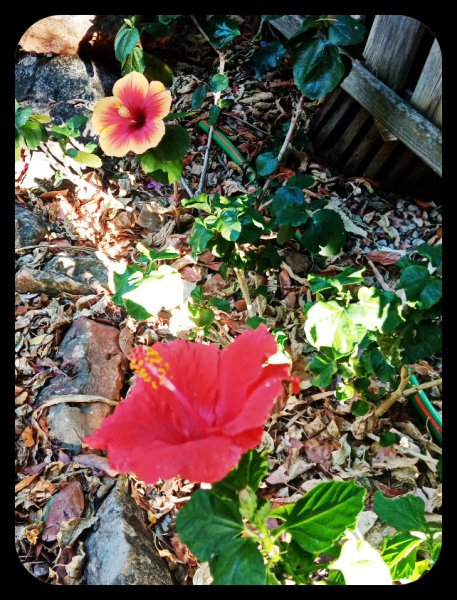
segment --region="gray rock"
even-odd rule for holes
[[[59,275],[37,270],[27,267],[23,267],[16,273],[15,280],[16,291],[20,293],[36,293],[41,292],[53,296],[63,293],[68,293],[76,295],[87,295],[96,291],[90,286],[80,283],[65,275]]]
[[[60,441],[63,448],[69,449],[72,453],[76,454],[81,451],[83,439],[99,427],[103,419],[112,412],[113,407],[103,402],[92,402],[79,404],[72,406],[66,403],[60,404],[49,408],[47,420],[47,424],[50,436]]]
[[[102,504],[97,513],[98,520],[94,530],[85,542],[86,559],[84,581],[89,585],[174,585],[171,576],[164,560],[160,558],[155,548],[152,534],[146,525],[145,514],[136,504],[128,492],[128,482],[126,476],[121,476],[113,489]]]
[[[44,218],[19,205],[15,204],[15,248],[38,244],[45,238],[48,231],[48,227]]]
[[[112,88],[117,77],[105,68],[90,61],[85,62],[77,56],[56,56],[52,58],[40,58],[28,55],[21,59],[16,66],[16,97],[17,101],[33,108],[34,112],[48,114],[53,118],[56,124],[60,124],[75,114],[82,114],[90,118],[95,104],[103,97],[112,95]]]
[[[59,253],[44,266],[43,272],[66,276],[82,284],[89,286],[106,286],[108,283],[108,276],[106,266],[95,256],[71,256],[64,253]]]
[[[60,370],[48,385],[39,394],[36,401],[38,405],[52,396],[74,394],[98,395],[116,401],[120,400],[121,392],[128,363],[127,359],[119,348],[119,329],[82,317],[72,324],[62,342],[56,358],[61,360]]]

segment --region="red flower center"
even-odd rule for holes
[[[146,118],[144,114],[140,111],[136,111],[134,116],[127,107],[121,104],[118,109],[118,114],[123,118],[127,120],[131,121],[132,125],[137,129],[139,129],[146,123]]]

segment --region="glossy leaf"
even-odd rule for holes
[[[300,243],[312,253],[324,256],[333,256],[340,252],[346,237],[345,232],[344,224],[338,213],[329,209],[322,209],[313,213],[303,226],[300,229]]]
[[[241,231],[241,224],[239,220],[239,215],[237,210],[229,208],[230,209],[223,209],[216,223],[216,228],[221,234],[223,238],[229,241],[235,241],[239,238]]]
[[[442,296],[442,283],[440,279],[431,275],[426,267],[418,265],[412,265],[402,270],[400,278],[399,287],[404,288],[408,300],[413,301],[417,301],[417,307],[424,309],[429,308],[438,302]]]
[[[130,54],[139,41],[140,33],[136,27],[129,27],[128,25],[124,24],[119,30],[116,36],[114,46],[116,59],[123,64],[127,57]]]
[[[337,46],[343,46],[359,44],[364,41],[366,34],[366,29],[363,23],[360,19],[355,19],[349,15],[333,15],[333,20],[328,30],[328,41]]]
[[[276,156],[271,152],[264,152],[266,153],[259,154],[256,159],[256,171],[258,175],[263,176],[267,176],[273,173],[277,168],[279,164]]]
[[[214,47],[218,48],[222,48],[226,46],[238,36],[240,35],[240,31],[237,22],[224,15],[216,15],[211,18],[207,25],[209,36]]]
[[[255,491],[258,487],[260,483],[268,473],[268,463],[266,459],[262,454],[255,450],[251,450],[243,455],[238,465],[221,481],[213,484],[212,492],[220,498],[232,500],[238,502],[238,496],[240,491],[245,488],[249,487]]]
[[[196,255],[202,253],[207,247],[208,242],[213,239],[214,235],[213,230],[206,227],[201,219],[197,218],[194,222],[192,229],[191,235],[189,239],[189,243],[192,249],[193,254]]]
[[[437,268],[441,267],[442,261],[442,245],[434,246],[427,243],[424,243],[416,247],[416,252],[420,255],[427,258],[431,261],[433,266]]]
[[[165,134],[158,146],[148,151],[152,153],[160,160],[172,161],[183,158],[187,153],[189,149],[189,135],[186,129],[178,125],[165,125]]]
[[[304,204],[304,195],[301,189],[297,187],[285,187],[283,186],[278,189],[274,195],[272,205],[275,215],[276,221],[278,225],[289,225],[296,226],[304,224],[308,220],[309,216]]]
[[[201,85],[196,88],[195,89],[192,96],[191,105],[192,110],[198,110],[202,105],[206,97],[207,93],[207,88],[205,85]]]
[[[330,385],[333,379],[333,375],[337,373],[338,369],[334,361],[327,361],[324,356],[319,355],[315,355],[309,365],[309,369],[314,373],[316,373],[312,381],[312,385],[322,387],[326,387]]]
[[[259,47],[255,52],[252,58],[255,68],[256,77],[260,78],[266,73],[278,67],[281,63],[287,52],[283,44],[279,41],[275,40],[276,41],[269,42],[264,45]]]
[[[265,585],[266,581],[266,570],[263,559],[256,545],[252,540],[246,539],[241,539],[232,542],[225,547],[218,556],[210,561],[210,570],[213,577],[212,585]]]
[[[296,85],[304,97],[312,99],[322,98],[335,89],[341,80],[344,74],[344,66],[336,47],[324,40],[320,39],[314,39],[309,42],[305,43],[293,57],[292,61],[294,80]]]
[[[155,56],[147,52],[143,52],[144,70],[144,74],[149,81],[161,81],[166,87],[170,87],[173,83],[174,75],[172,69],[164,62]]]
[[[422,499],[409,493],[396,498],[386,498],[379,490],[374,493],[374,510],[381,520],[386,524],[394,528],[398,531],[420,531],[424,532],[428,531],[428,526],[425,517],[425,505]]]
[[[208,123],[214,127],[217,123],[221,110],[218,105],[214,105],[210,108],[209,112]]]
[[[211,77],[210,82],[210,91],[217,92],[225,90],[229,84],[229,78],[225,74],[217,73]]]
[[[144,57],[144,53],[141,47],[136,46],[127,57],[122,66],[122,70],[123,76],[133,71],[143,73],[145,69]]]

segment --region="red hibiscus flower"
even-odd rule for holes
[[[169,113],[171,104],[171,94],[159,80],[149,82],[143,74],[136,72],[131,72],[115,83],[113,89],[114,96],[103,98],[95,107],[92,119],[92,123],[95,129],[100,135],[99,144],[106,155],[121,157],[125,155],[130,151],[140,154],[153,147],[158,145],[165,133],[164,117]]]
[[[276,398],[282,391],[282,380],[289,380],[297,387],[297,381],[289,376],[289,364],[264,364],[277,350],[274,338],[262,324],[258,329],[245,332],[226,348],[221,351],[215,346],[176,340],[170,343],[157,343],[150,347],[138,347],[133,350],[132,367],[138,374],[134,385],[128,396],[85,442],[93,448],[107,450],[110,467],[121,472],[133,472],[145,482],[155,484],[159,478],[165,479],[178,475],[190,481],[211,483],[222,479],[238,462],[242,454],[261,443],[264,424]]]

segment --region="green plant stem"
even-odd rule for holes
[[[255,316],[256,314],[254,307],[253,307],[248,288],[248,286],[244,270],[236,267],[233,267],[242,295],[246,303],[248,315],[250,317]]]
[[[379,418],[391,408],[391,406],[403,396],[403,392],[408,384],[411,373],[408,373],[408,369],[407,366],[402,366],[400,374],[400,382],[396,390],[389,395],[376,409],[374,413],[375,417]]]

